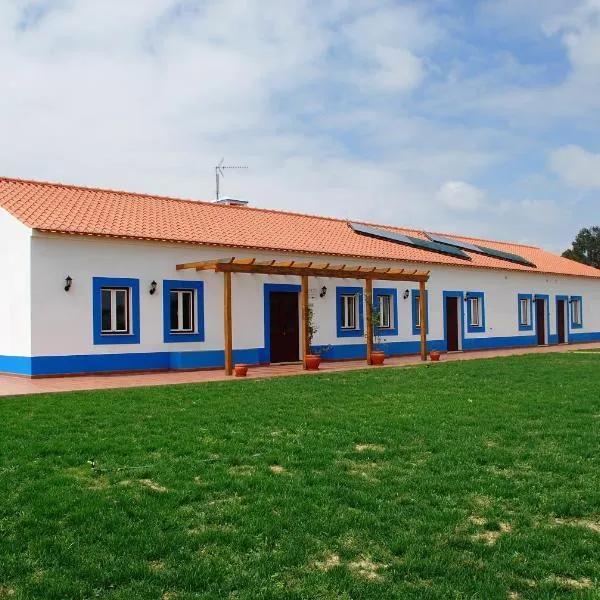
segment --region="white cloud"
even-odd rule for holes
[[[375,49],[375,55],[378,61],[378,68],[373,77],[373,82],[382,88],[392,90],[410,90],[418,87],[424,77],[424,68],[421,60],[413,54],[407,50],[380,46]]]
[[[380,221],[410,226],[503,238],[512,225],[510,214],[489,221],[490,203],[483,191],[465,182],[477,180],[486,190],[485,173],[503,165],[517,149],[546,151],[518,130],[472,119],[463,121],[460,115],[490,109],[491,98],[514,65],[488,73],[486,81],[467,82],[448,13],[435,12],[444,2],[345,0],[318,2],[311,0],[126,0],[0,0],[0,117],[2,174],[207,199],[214,196],[214,166],[220,158],[249,165],[248,171],[226,172],[222,193],[248,199],[253,205]],[[598,100],[586,93],[576,102],[565,103],[562,110],[580,111]],[[561,102],[534,94],[529,115]],[[452,87],[436,88],[446,77],[449,56],[456,76]],[[445,101],[450,119],[430,109],[433,102]],[[577,30],[572,25],[560,25],[558,37]],[[523,97],[514,100],[515,113],[521,109]],[[514,93],[531,93],[525,84]],[[475,53],[485,62],[485,47]]]
[[[480,209],[485,204],[486,196],[484,191],[464,181],[445,181],[438,190],[436,196],[437,200],[450,209],[460,211],[474,211]]]
[[[396,104],[424,81],[423,56],[443,36],[434,17],[408,3],[390,3],[375,10],[368,0],[316,4],[310,0],[247,2],[243,0],[129,0],[125,3],[102,0],[58,0],[51,5],[22,1],[0,4],[0,70],[4,74],[0,102],[0,126],[7,144],[0,146],[3,174],[211,199],[214,193],[213,167],[223,155],[228,161],[248,163],[249,171],[227,173],[222,192],[247,198],[255,205],[422,225],[427,215],[425,200],[435,192],[436,178],[467,177],[490,163],[490,154],[459,133],[460,126],[444,127],[413,118]],[[436,177],[423,176],[427,165],[435,169]],[[364,148],[377,150],[371,158]],[[361,111],[365,119],[354,118]]]
[[[567,145],[556,150],[551,153],[549,161],[550,168],[570,187],[582,189],[600,189],[600,154],[595,154],[587,151],[579,146],[573,145]]]

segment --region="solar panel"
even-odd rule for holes
[[[408,245],[412,245],[411,241],[408,237],[401,234],[395,233],[364,225],[357,223],[349,223],[350,227],[357,233],[389,241],[393,241]]]
[[[470,250],[474,252],[480,252],[480,247],[470,243],[457,240],[440,235],[426,232],[427,237],[433,241],[464,249],[465,250]]]
[[[518,255],[493,249],[488,247],[476,245],[469,242],[465,242],[461,240],[450,238],[436,234],[426,233],[427,237],[428,237],[435,242],[449,245],[466,250],[491,257],[536,268],[535,264]]]
[[[427,251],[448,255],[466,260],[470,260],[469,256],[459,248],[450,245],[434,242],[381,229],[356,223],[349,222],[349,226],[357,233],[360,234],[417,248]]]
[[[501,251],[496,250],[488,247],[480,246],[481,253],[485,255],[503,260],[520,264],[531,267],[536,268],[536,265],[528,260],[518,255]]]

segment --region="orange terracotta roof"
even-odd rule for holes
[[[469,252],[472,260],[467,262],[456,258],[357,234],[350,228],[345,220],[257,208],[222,205],[206,202],[7,178],[0,178],[0,206],[28,227],[39,231],[161,241],[216,246],[417,263],[543,273],[600,278],[600,270],[560,257],[536,247],[453,235],[457,239],[482,243],[491,248],[520,255],[535,264],[536,268],[529,267]],[[422,231],[377,225],[383,229],[426,239]]]

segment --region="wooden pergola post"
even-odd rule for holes
[[[302,321],[302,337],[303,359],[303,368],[306,369],[306,357],[310,352],[309,319],[309,300],[308,277],[307,275],[303,275],[301,279],[301,289]]]
[[[420,345],[421,361],[427,361],[427,334],[426,301],[426,293],[425,282],[421,281],[419,284],[419,304],[420,326]]]
[[[372,303],[372,295],[373,283],[372,279],[368,278],[365,281],[366,316],[366,328],[367,350],[367,365],[372,365],[371,355],[373,348],[373,340]]]
[[[224,333],[225,367],[226,375],[232,375],[233,371],[233,361],[232,322],[232,309],[231,286],[231,272],[224,272]]]

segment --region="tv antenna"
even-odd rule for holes
[[[245,165],[224,165],[224,158],[222,158],[220,162],[215,167],[216,189],[216,200],[218,201],[220,198],[220,178],[225,176],[224,170],[229,169],[246,169],[249,167]]]

